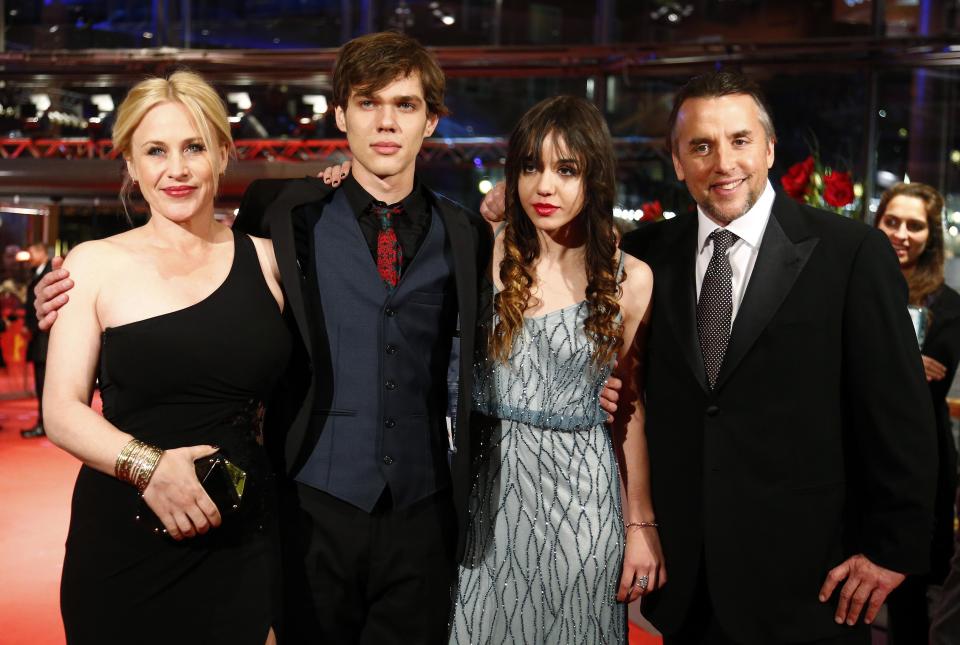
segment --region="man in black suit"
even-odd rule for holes
[[[255,181],[246,192],[234,228],[272,238],[288,301],[287,313],[302,343],[274,400],[269,403],[265,431],[269,451],[290,477],[283,487],[282,523],[287,619],[285,641],[327,643],[444,643],[458,556],[462,552],[470,464],[469,409],[478,279],[489,258],[489,229],[480,217],[429,190],[415,176],[415,160],[422,144],[443,114],[444,77],[434,58],[413,39],[393,32],[355,38],[340,49],[333,77],[336,123],[348,138],[353,158],[352,175],[336,190],[317,179]],[[447,369],[453,355],[464,404],[458,406],[452,436],[446,431]]]
[[[35,438],[45,436],[41,405],[44,382],[47,348],[49,333],[39,329],[37,316],[34,305],[35,298],[34,289],[43,277],[51,271],[51,264],[46,246],[42,244],[33,244],[28,249],[30,254],[29,265],[31,272],[30,280],[27,291],[24,323],[30,334],[26,357],[33,365],[36,393],[38,404],[37,421],[35,426],[20,431],[22,438]]]
[[[774,158],[775,132],[757,85],[739,73],[719,72],[694,78],[677,94],[670,122],[670,145],[676,172],[698,204],[698,213],[647,226],[625,236],[621,247],[650,264],[656,280],[646,362],[646,426],[654,503],[670,581],[644,601],[644,614],[665,634],[665,644],[870,643],[868,626],[887,594],[909,574],[928,567],[936,457],[933,420],[916,341],[906,310],[906,289],[889,243],[874,229],[836,215],[804,206],[774,192],[766,176]]]

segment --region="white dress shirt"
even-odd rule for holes
[[[754,205],[743,215],[724,227],[739,238],[727,252],[732,272],[732,306],[731,327],[736,317],[754,267],[763,235],[770,216],[774,199],[776,194],[768,180],[764,191]],[[702,209],[698,206],[698,251],[695,274],[696,284],[696,292],[698,300],[706,271],[713,252],[713,241],[708,238],[713,231],[721,227],[707,217]]]

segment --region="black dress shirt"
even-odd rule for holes
[[[404,215],[394,218],[394,227],[402,253],[401,271],[405,271],[419,249],[429,229],[430,215],[428,204],[419,181],[415,177],[413,189],[400,203],[403,207]],[[350,174],[342,183],[341,189],[345,191],[351,209],[357,217],[360,228],[375,261],[377,257],[377,237],[380,230],[380,219],[369,211],[369,205],[376,200]]]

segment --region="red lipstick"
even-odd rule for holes
[[[547,217],[559,210],[559,207],[555,205],[547,203],[535,203],[531,205],[534,209],[540,216]]]
[[[195,187],[186,185],[180,185],[176,186],[170,186],[161,190],[170,197],[179,198],[190,196],[196,189]]]

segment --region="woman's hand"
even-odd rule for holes
[[[214,454],[218,448],[206,445],[165,450],[143,494],[146,503],[162,522],[168,534],[176,540],[205,533],[212,527],[219,527],[222,520],[218,510],[201,485],[196,475],[195,460]]]
[[[317,177],[323,180],[325,184],[335,187],[350,174],[351,163],[348,159],[339,164],[335,164],[324,169]]]
[[[622,575],[616,599],[621,602],[631,602],[648,593],[663,586],[667,580],[663,554],[656,528],[650,527],[627,527],[627,532]]]
[[[930,357],[922,354],[922,361],[927,381],[938,381],[944,379],[947,373],[947,369],[945,365]]]

